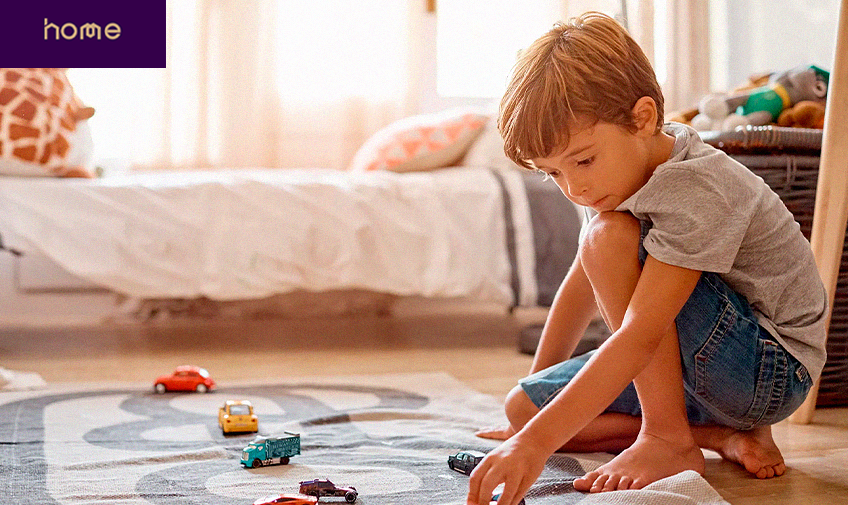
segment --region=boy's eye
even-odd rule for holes
[[[579,166],[587,166],[592,164],[595,159],[595,157],[594,156],[578,161],[577,164]]]
[[[555,178],[560,176],[561,172],[558,170],[553,170],[549,173],[550,177]]]

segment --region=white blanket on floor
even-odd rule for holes
[[[686,471],[650,484],[641,490],[631,490],[587,495],[579,504],[583,505],[703,505],[728,505],[730,504],[695,471]]]

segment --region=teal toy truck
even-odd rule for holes
[[[291,456],[300,455],[300,434],[289,432],[284,432],[285,436],[270,438],[258,438],[251,442],[248,446],[243,449],[241,463],[245,467],[257,468],[262,466],[276,463],[283,464],[288,464]]]

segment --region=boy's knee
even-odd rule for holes
[[[539,410],[533,403],[524,391],[522,387],[519,385],[513,388],[508,394],[505,401],[505,413],[512,427],[516,430],[521,429]]]
[[[628,212],[601,212],[588,223],[586,232],[579,251],[581,263],[584,267],[590,268],[594,265],[604,264],[622,257],[622,255],[638,255],[639,242],[641,235],[641,226],[639,221]]]

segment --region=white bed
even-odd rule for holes
[[[475,167],[455,167],[433,171],[401,174],[385,171],[357,173],[322,169],[278,170],[267,169],[140,173],[89,180],[0,177],[0,237],[5,255],[13,251],[17,258],[43,257],[83,281],[132,299],[203,299],[215,301],[260,300],[286,293],[355,290],[401,296],[471,300],[513,306],[535,306],[548,304],[576,249],[578,214],[552,184],[542,184],[537,174]]]

